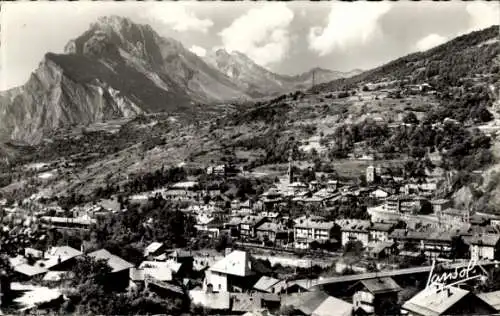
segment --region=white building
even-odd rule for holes
[[[470,249],[471,259],[479,260],[484,259],[494,260],[499,250],[500,245],[499,241],[500,239],[500,235],[494,234],[489,234],[487,235],[480,235],[472,236],[469,241]]]
[[[370,227],[368,228],[369,234],[369,240],[373,242],[385,242],[390,240],[389,236],[392,231],[394,227],[394,225],[390,223],[372,223]]]
[[[250,258],[247,252],[235,250],[213,265],[206,271],[203,286],[203,291],[211,290],[214,292],[232,292],[232,287],[247,277],[252,275]]]
[[[381,189],[376,189],[370,193],[370,197],[377,198],[381,199],[386,198],[391,194],[386,191]]]
[[[350,241],[359,241],[366,247],[370,239],[370,230],[369,232],[370,224],[368,221],[355,221],[344,226],[341,231],[342,241],[342,246],[344,246]]]
[[[334,229],[337,225],[333,222],[318,221],[308,218],[301,220],[295,224],[294,229],[294,234],[295,248],[302,249],[308,249],[311,242],[315,241],[320,243],[324,243],[332,239],[334,235]]]
[[[446,209],[451,207],[452,205],[451,201],[448,199],[435,199],[437,200],[433,200],[429,201],[431,202],[434,214],[440,216],[441,213]]]
[[[376,171],[375,167],[372,165],[371,165],[367,167],[366,172],[366,179],[367,183],[373,183],[375,181]]]

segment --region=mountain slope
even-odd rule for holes
[[[229,77],[235,80],[238,85],[244,89],[258,95],[259,94],[264,95],[287,92],[299,89],[308,88],[313,84],[313,72],[315,77],[314,81],[316,84],[330,81],[335,79],[348,77],[360,73],[358,70],[346,73],[319,68],[314,68],[309,71],[299,75],[293,76],[280,75],[272,72],[257,64],[244,54],[236,51],[230,53],[223,49],[218,49],[209,52],[205,58],[208,63]]]
[[[84,34],[68,43],[65,48],[65,54],[47,54],[24,86],[0,93],[0,139],[12,139],[35,143],[39,142],[46,133],[54,129],[79,123],[85,124],[113,118],[134,116],[140,113],[163,111],[173,113],[191,111],[193,102],[209,102],[245,98],[250,98],[227,77],[184,48],[180,43],[172,39],[162,38],[147,25],[137,25],[127,19],[113,16],[100,18]]]
[[[415,83],[427,81],[437,86],[444,86],[457,85],[461,79],[472,76],[476,74],[491,73],[498,76],[500,59],[499,32],[499,26],[495,25],[483,30],[468,33],[429,50],[410,54],[373,69],[349,78],[336,80],[316,86],[313,91],[339,90],[345,87],[353,86],[365,82],[404,80]]]
[[[173,84],[188,94],[192,98],[198,101],[207,101],[235,99],[245,95],[230,79],[208,65],[200,58],[188,50],[179,42],[171,38],[160,37],[149,25],[140,25],[132,23],[129,19],[113,16],[99,18],[86,33],[69,43],[66,48],[66,53],[82,54],[98,58],[107,53],[121,57],[127,65],[145,74],[161,88],[166,89]]]

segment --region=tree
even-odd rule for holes
[[[251,195],[255,194],[255,190],[253,187],[252,183],[249,179],[245,178],[239,178],[237,181],[236,185],[237,187],[237,191],[236,196],[241,199],[245,198],[247,195]]]
[[[223,235],[220,235],[218,240],[215,246],[215,248],[218,252],[222,252],[231,245],[231,241],[230,237],[226,234],[221,234]]]
[[[119,293],[113,292],[106,281],[106,277],[111,271],[111,269],[104,260],[95,260],[89,257],[83,257],[77,263],[72,270],[75,275],[72,284],[76,289],[67,293],[70,300],[62,305],[60,312],[64,313],[89,314],[119,315],[132,314],[163,314],[166,312],[169,314],[178,314],[187,307],[188,300],[168,298],[162,299],[142,293]]]
[[[107,289],[108,284],[107,279],[108,274],[112,271],[111,267],[108,265],[106,260],[97,260],[91,257],[87,256],[81,256],[71,270],[74,274],[75,277],[72,280],[72,286],[77,287],[90,281],[90,282],[103,287],[103,289]]]
[[[351,240],[347,242],[344,247],[344,256],[353,256],[360,257],[363,251],[363,243],[357,240]]]
[[[319,242],[315,240],[310,243],[310,248],[311,250],[315,250],[320,249],[321,246]]]
[[[419,214],[428,215],[426,214],[431,214],[433,211],[432,204],[427,200],[422,200],[420,204]]]
[[[495,267],[491,273],[489,275],[483,282],[479,287],[478,290],[481,292],[491,292],[500,290],[500,268],[496,267]]]
[[[3,254],[0,254],[0,273],[4,272],[7,276],[11,276],[14,272],[9,260],[8,256]]]
[[[348,264],[351,271],[352,271],[352,264],[356,263],[357,261],[358,263],[361,258],[363,253],[363,245],[360,241],[356,240],[350,240],[345,244],[344,249],[344,256],[346,260],[346,264]]]
[[[451,256],[453,259],[466,258],[468,254],[469,249],[467,245],[465,243],[461,236],[454,236],[451,241]]]
[[[414,112],[409,112],[404,116],[403,121],[404,123],[409,124],[417,124],[419,123],[418,119],[415,114]]]

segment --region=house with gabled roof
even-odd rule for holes
[[[274,293],[274,286],[280,282],[280,281],[281,280],[266,276],[263,276],[254,284],[253,289],[260,292],[270,293]]]
[[[18,265],[14,266],[13,267],[14,272],[19,278],[23,280],[27,280],[36,276],[42,275],[46,273],[48,270],[47,268],[41,267],[37,265],[30,265],[27,263],[19,263]]]
[[[353,300],[354,310],[362,310],[364,313],[369,314],[382,315],[387,314],[387,305],[397,309],[398,307],[398,294],[401,290],[401,288],[391,277],[380,277],[378,278],[362,280],[352,286],[350,291],[354,291]]]
[[[315,220],[310,218],[306,218],[294,224],[294,244],[295,248],[304,249],[308,249],[313,241],[321,244],[330,243],[337,243],[340,236],[340,227],[336,223],[332,221],[328,222],[319,220]]]
[[[263,308],[274,310],[279,309],[281,300],[279,296],[274,294],[266,293],[230,293],[231,309],[231,313],[243,313],[257,310],[261,310]]]
[[[270,222],[264,222],[256,228],[256,235],[259,240],[263,242],[269,241],[276,244],[277,239],[284,240],[286,241],[288,236],[288,231],[281,224]]]
[[[173,280],[175,275],[180,271],[181,264],[170,260],[165,262],[155,261],[144,261],[140,264],[138,268],[131,267],[129,274],[131,281],[137,283],[141,283],[145,281],[148,277],[158,281],[169,282]]]
[[[240,233],[243,238],[254,238],[256,235],[256,228],[263,223],[267,221],[268,220],[264,217],[260,216],[249,215],[244,217],[243,217],[240,223]]]
[[[111,272],[109,273],[107,282],[113,285],[117,290],[122,290],[128,287],[129,283],[129,270],[135,266],[133,264],[111,253],[105,249],[102,249],[95,251],[86,255],[97,260],[102,260],[106,261],[111,268]]]
[[[369,221],[354,220],[348,221],[343,225],[341,230],[342,234],[341,241],[343,247],[350,241],[359,241],[365,246],[367,245],[370,239],[370,233],[369,228],[371,227],[371,223]]]
[[[486,259],[493,260],[500,258],[500,234],[476,234],[472,236],[467,236],[463,237],[464,241],[470,246],[470,251],[471,259],[478,260]]]
[[[372,242],[385,242],[390,240],[389,236],[392,231],[393,230],[395,225],[391,223],[386,223],[378,222],[374,223],[372,222],[371,221],[369,229],[368,227],[369,235],[369,240]]]
[[[144,255],[145,257],[152,256],[156,256],[160,255],[165,251],[165,247],[164,243],[158,242],[152,242],[146,247],[144,251]]]
[[[491,315],[497,313],[495,307],[490,304],[487,299],[479,297],[467,290],[451,286],[441,289],[433,286],[429,286],[403,304],[402,309],[408,312],[408,316],[429,316],[452,315]]]
[[[294,315],[321,316],[349,316],[353,315],[353,305],[338,298],[333,297],[322,291],[312,291],[310,292],[296,293],[288,295],[282,296],[282,305],[291,307]]]
[[[476,295],[482,300],[495,308],[497,312],[500,312],[500,291],[496,291],[492,292],[490,292],[480,293]]]
[[[76,259],[84,253],[76,249],[69,246],[59,246],[55,247],[51,247],[44,255],[44,258],[37,261],[34,265],[54,271],[66,271],[70,270],[72,266],[76,263]]]
[[[255,275],[251,269],[251,265],[250,256],[247,252],[236,250],[230,253],[210,267],[205,273],[205,278],[203,284],[203,289],[206,290],[216,292],[232,292],[236,289],[247,288],[251,288],[255,281]]]

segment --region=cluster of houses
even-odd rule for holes
[[[231,199],[217,187],[203,187],[195,180],[179,182],[166,188],[130,196],[129,201],[139,203],[160,195],[164,199],[184,202],[185,208],[181,210],[195,217],[197,233],[213,238],[226,234],[243,245],[252,244],[260,247],[299,252],[320,248],[330,251],[336,251],[354,243],[359,244],[365,255],[376,260],[396,254],[408,256],[424,255],[431,258],[451,258],[459,243],[464,247],[462,256],[480,260],[495,260],[500,258],[500,216],[474,212],[460,205],[456,207],[451,199],[436,198],[437,182],[446,182],[449,176],[429,177],[424,181],[410,181],[403,177],[394,177],[384,168],[369,166],[366,170],[366,186],[332,180],[303,182],[297,181],[290,162],[287,177],[276,182],[266,191],[256,197],[243,200]],[[10,264],[14,270],[16,280],[29,281],[35,279],[50,287],[57,287],[72,278],[71,269],[79,259],[86,256],[106,260],[111,267],[110,282],[120,290],[137,290],[146,287],[160,295],[189,297],[192,304],[219,314],[240,314],[265,310],[276,312],[287,305],[296,315],[365,315],[376,314],[388,305],[398,305],[409,315],[444,315],[474,303],[470,313],[497,311],[500,307],[500,294],[476,295],[464,289],[453,287],[446,291],[428,287],[406,302],[401,302],[399,294],[401,288],[390,276],[361,279],[340,296],[335,297],[313,287],[307,281],[256,272],[252,255],[242,250],[227,251],[223,256],[217,254],[204,256],[179,249],[168,249],[160,242],[153,242],[144,249],[144,261],[136,266],[104,249],[88,252],[66,246],[52,247],[45,252],[24,246],[24,253],[10,258]],[[68,211],[54,205],[43,205],[43,211],[26,214],[22,206],[4,207],[13,224],[24,224],[27,228],[34,220],[46,228],[75,229],[88,229],[102,218],[125,210],[117,200],[111,199],[74,207]],[[286,208],[291,204],[325,210],[353,197],[370,201],[367,220],[349,218],[329,220],[315,213],[292,217]],[[10,287],[0,274],[0,298],[7,298]],[[222,176],[228,173],[224,166],[213,166],[206,173]],[[205,274],[202,281],[191,278],[192,271]],[[20,232],[19,236],[30,236],[30,232]]]
[[[109,284],[114,286],[116,291],[135,291],[146,288],[162,297],[178,297],[185,300],[188,296],[193,307],[199,307],[210,313],[240,315],[259,315],[264,312],[268,315],[277,315],[286,308],[294,315],[334,316],[367,315],[378,315],[392,313],[412,315],[457,315],[465,312],[469,315],[490,314],[497,313],[500,309],[500,292],[475,294],[465,289],[453,286],[443,288],[428,286],[406,301],[402,301],[401,295],[402,287],[391,277],[377,276],[355,280],[338,297],[318,288],[310,280],[287,278],[280,279],[254,268],[255,261],[250,253],[239,250],[226,249],[225,254],[204,265],[195,265],[196,261],[201,260],[200,256],[180,249],[166,249],[163,243],[153,242],[144,249],[144,259],[140,264],[135,265],[104,249],[86,253],[68,246],[52,247],[44,252],[26,247],[24,254],[9,259],[15,273],[14,278],[17,282],[34,282],[55,290],[63,288],[67,281],[76,277],[71,271],[75,264],[85,256],[107,262],[111,269],[107,276]],[[2,306],[8,305],[11,288],[10,280],[1,277]],[[371,239],[387,239],[384,226],[373,230]],[[196,270],[205,274],[201,282],[191,278],[191,272]],[[361,223],[350,225],[355,230]]]
[[[397,249],[406,253],[422,252],[429,256],[449,256],[455,239],[460,237],[469,248],[470,256],[485,259],[497,259],[500,217],[492,214],[473,213],[470,209],[453,207],[453,203],[450,199],[434,198],[438,181],[447,181],[450,176],[429,176],[425,182],[415,182],[392,176],[387,169],[368,165],[366,172],[366,188],[333,180],[303,182],[297,181],[290,161],[287,175],[259,196],[244,200],[230,199],[217,188],[203,187],[195,180],[180,182],[166,188],[129,197],[130,201],[140,202],[159,195],[168,200],[179,200],[187,202],[184,211],[194,216],[198,232],[211,238],[218,238],[222,233],[244,242],[251,242],[277,248],[304,250],[320,247],[329,250],[335,250],[345,246],[350,241],[358,241],[376,257]],[[56,206],[45,206],[45,211],[35,217],[46,227],[86,229],[106,215],[123,211],[120,202],[110,199],[75,207],[68,212]],[[327,209],[351,197],[370,199],[373,206],[367,208],[370,220],[340,219],[327,221],[321,216],[310,214],[292,219],[286,209],[290,202],[304,206],[313,205],[320,209]],[[210,173],[223,172],[224,166],[215,166],[210,169]],[[420,212],[426,203],[428,208],[424,214]],[[203,196],[210,196],[209,202],[204,201]]]

